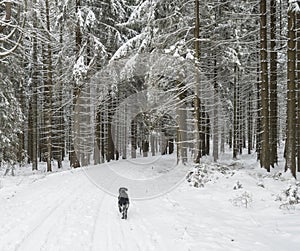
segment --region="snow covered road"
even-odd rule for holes
[[[82,169],[77,169],[48,175],[17,177],[9,177],[2,181],[2,187],[0,191],[0,251],[31,251],[40,250],[87,251],[91,250],[100,251],[146,251],[157,250],[161,251],[176,250],[180,251],[219,250],[298,250],[300,243],[300,210],[286,211],[280,210],[277,203],[272,198],[272,188],[277,189],[282,184],[278,181],[274,182],[269,180],[265,182],[266,188],[258,187],[256,178],[241,171],[227,176],[218,173],[218,178],[199,190],[184,183],[169,193],[150,200],[135,200],[131,201],[127,220],[121,220],[118,211],[116,198],[104,192],[95,185]],[[231,203],[235,192],[232,187],[238,178],[253,196],[253,203],[249,208],[237,207]],[[91,167],[94,173],[96,167]]]

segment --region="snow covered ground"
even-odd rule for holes
[[[122,220],[117,209],[117,201],[112,189],[108,193],[104,191],[110,184],[113,188],[121,185],[122,179],[119,180],[104,170],[112,170],[116,173],[127,174],[129,179],[143,180],[156,173],[160,175],[168,172],[168,167],[174,166],[174,160],[168,156],[157,159],[140,159],[141,163],[126,164],[126,160],[81,169],[61,171],[47,175],[41,171],[33,174],[27,170],[18,170],[17,175],[1,177],[0,182],[0,251],[21,250],[32,251],[36,250],[75,251],[95,250],[100,251],[149,251],[153,250],[164,251],[175,250],[182,251],[221,250],[260,250],[264,251],[285,250],[300,250],[300,204],[291,205],[281,192],[292,186],[296,195],[300,193],[296,181],[287,173],[280,174],[282,167],[278,167],[269,174],[259,168],[254,156],[245,155],[234,163],[226,154],[218,164],[211,164],[209,160],[204,161],[196,176],[191,177],[192,183],[184,181],[171,189],[170,183],[164,187],[157,185],[162,191],[151,199],[144,197],[128,184],[129,194],[137,199],[131,201],[127,220]],[[196,179],[201,187],[195,188],[192,184]],[[156,190],[151,190],[152,184],[148,188],[155,194]]]

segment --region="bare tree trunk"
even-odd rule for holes
[[[64,158],[65,154],[65,127],[64,123],[63,88],[64,83],[62,77],[63,75],[63,57],[61,54],[58,59],[58,78],[56,82],[57,88],[57,92],[53,98],[56,102],[53,105],[53,111],[54,109],[52,125],[53,123],[53,143],[52,141],[53,147],[53,157],[57,162],[58,168],[62,168],[62,162]],[[59,23],[59,43],[61,50],[64,46],[63,33],[64,23],[64,19],[62,18]],[[63,13],[63,6],[58,6],[57,0],[55,3],[60,12]]]
[[[20,166],[23,162],[25,157],[25,128],[24,123],[22,123],[20,131],[18,134],[19,143],[18,148],[18,152],[17,159]],[[20,104],[21,108],[23,114],[25,114],[26,105],[25,98],[25,93],[24,82],[26,82],[22,80],[19,87],[18,94],[18,100]]]
[[[187,131],[186,118],[187,120],[186,111],[186,106],[185,102],[186,94],[184,90],[183,89],[183,83],[179,80],[177,80],[178,98],[179,96],[178,104],[176,108],[177,118],[177,122],[178,126],[177,135],[178,148],[177,157],[177,163],[181,162],[182,163],[186,163],[187,161]]]
[[[174,150],[174,140],[172,137],[170,140],[169,138],[168,145],[169,154],[173,154]]]
[[[205,119],[206,117],[205,122],[205,144],[204,155],[209,155],[210,153],[210,139],[211,135],[210,118],[208,112],[205,112]]]
[[[112,131],[112,123],[114,104],[114,100],[110,93],[109,95],[108,106],[108,118],[107,131],[108,135],[107,140],[107,161],[114,160],[115,160],[115,148],[113,140]]]
[[[5,17],[5,21],[8,22],[11,20],[11,11],[12,3],[9,1],[5,3],[5,9],[6,13]]]
[[[71,167],[76,168],[80,167],[80,163],[77,155],[75,151],[74,144],[74,135],[71,135],[70,150],[70,165]],[[81,48],[82,41],[82,37],[80,25],[80,21],[78,19],[76,24],[75,31],[75,38],[76,46],[77,58],[78,60],[80,50]],[[77,100],[80,94],[80,88],[78,85],[77,87],[75,82],[73,89],[73,112],[75,111],[75,107],[77,102]],[[76,16],[79,12],[81,7],[81,0],[76,0],[76,4],[75,8]],[[70,122],[73,124],[74,122],[75,121]]]
[[[106,115],[105,111],[101,111],[101,146],[100,150],[102,162],[105,162],[105,158],[106,144],[106,137],[107,139],[106,130]]]
[[[150,136],[150,142],[151,152],[152,156],[155,156],[155,137],[152,133]]]
[[[247,125],[248,131],[247,135],[248,137],[248,154],[251,154],[252,148],[252,140],[253,134],[252,136],[253,128],[253,118],[252,111],[253,109],[252,104],[253,100],[252,95],[252,87],[249,91],[248,106],[248,127]]]
[[[277,96],[277,62],[276,39],[276,0],[270,0],[270,19],[271,23],[270,32],[270,163],[272,167],[278,162],[277,157],[278,159],[277,152],[277,141],[278,143],[277,134]]]
[[[124,110],[123,111],[121,123],[122,123],[121,130],[121,145],[120,149],[122,149],[122,159],[127,159],[127,148],[128,140],[127,142],[128,134],[128,129],[129,125],[127,123],[127,116],[128,110],[127,105],[126,103],[123,107]]]
[[[238,82],[237,91],[237,144],[238,152],[241,156],[242,155],[243,141],[243,109],[242,94],[240,85],[240,81],[241,75],[239,70],[237,75],[238,77],[238,79],[237,84]]]
[[[135,119],[134,118],[131,122],[131,156],[132,158],[136,158],[137,142],[137,124]]]
[[[45,87],[46,100],[45,98],[46,106],[46,125],[45,123],[46,128],[46,132],[47,152],[47,171],[50,172],[52,171],[52,167],[51,163],[52,157],[52,87],[53,83],[52,74],[52,57],[51,38],[50,21],[50,17],[49,0],[45,0],[46,10],[46,17],[47,35],[48,33],[47,40],[47,69],[47,79]]]
[[[101,113],[99,109],[99,107],[97,107],[95,113],[96,111],[95,125],[96,123],[95,130],[95,138],[94,155],[94,163],[96,164],[100,164],[101,162],[100,157],[101,139]]]
[[[261,166],[265,168],[269,173],[270,169],[270,162],[269,127],[269,96],[268,73],[268,66],[267,43],[267,19],[266,0],[261,0],[260,3],[260,61],[261,83],[261,87],[260,94],[261,92],[262,122],[262,141],[261,162]]]
[[[64,119],[63,100],[63,84],[61,78],[63,75],[63,64],[62,59],[61,57],[59,64],[60,64],[60,68],[59,75],[60,73],[59,79],[60,77],[59,94],[59,120],[59,130],[58,135],[59,133],[58,146],[58,155],[57,159],[58,163],[58,167],[61,168],[62,166],[62,162],[64,158],[65,153],[64,134],[65,128],[64,123]],[[60,25],[60,45],[63,46],[63,21]]]
[[[200,87],[199,89],[200,78],[198,68],[200,60],[200,44],[199,40],[200,36],[200,21],[199,4],[199,0],[195,0],[195,22],[194,35],[195,43],[194,41],[195,53],[195,61],[196,59],[195,68],[196,72],[195,73],[195,82],[194,99],[194,103],[195,135],[194,157],[195,156],[194,162],[196,163],[200,163],[201,154],[200,127],[200,100],[199,95]]]
[[[287,83],[288,87],[287,94],[287,129],[286,152],[286,161],[285,170],[290,169],[294,177],[296,177],[296,143],[295,139],[296,133],[296,121],[295,119],[296,115],[296,111],[295,107],[296,107],[295,99],[296,95],[295,92],[296,88],[295,83],[295,69],[296,54],[295,31],[295,14],[291,8],[289,8],[288,13],[288,48],[287,54],[288,58],[287,69],[287,77],[288,81]]]
[[[300,40],[299,42],[300,34],[300,13],[297,13],[297,55],[297,129],[296,127],[297,135],[297,171],[300,172]]]
[[[31,159],[32,163],[32,170],[37,170],[38,168],[38,158],[37,154],[38,150],[38,126],[37,97],[37,93],[38,71],[37,67],[38,67],[37,43],[37,19],[36,12],[34,12],[33,17],[33,27],[34,25],[33,33],[32,66],[32,105],[31,103],[32,111],[32,123],[31,127],[32,141]],[[35,7],[36,1],[33,2],[33,3]]]
[[[146,139],[142,141],[142,147],[143,153],[143,157],[148,157],[149,147],[149,141]]]
[[[238,129],[237,112],[237,84],[238,86],[237,79],[237,66],[235,63],[234,70],[234,89],[233,106],[233,134],[232,132],[233,140],[233,159],[236,159],[237,157],[238,150],[237,133]]]
[[[261,137],[261,109],[260,90],[260,69],[259,64],[258,62],[257,69],[257,78],[256,82],[257,96],[257,100],[256,104],[257,108],[256,125],[256,146],[257,160],[260,160],[261,158]]]
[[[5,2],[5,14],[4,21],[8,23],[11,19],[11,15],[12,3],[10,1],[6,1],[8,2]],[[2,33],[5,27],[5,25],[2,26],[0,23],[0,33]]]
[[[214,62],[214,106],[213,111],[214,115],[213,122],[213,158],[215,162],[218,160],[219,156],[219,134],[218,115],[219,117],[218,110],[218,94],[217,75],[217,61],[215,57]],[[215,56],[216,58],[216,55]]]

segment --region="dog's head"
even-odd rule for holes
[[[128,196],[127,192],[128,190],[128,189],[124,187],[120,187],[122,188],[119,188],[119,195],[120,197],[124,197],[127,198]]]

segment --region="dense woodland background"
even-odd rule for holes
[[[32,163],[32,169],[37,171],[40,161],[47,161],[47,170],[51,172],[53,163],[61,167],[63,159],[69,158],[71,166],[75,168],[95,163],[141,156],[177,153],[178,161],[185,162],[191,157],[196,162],[201,162],[201,156],[210,155],[217,161],[220,153],[228,147],[232,149],[233,158],[237,158],[239,154],[256,152],[262,167],[268,170],[278,162],[278,147],[285,145],[286,170],[290,169],[294,177],[300,169],[300,17],[298,1],[266,0],[257,1],[239,0],[235,1],[217,0],[208,1],[166,0],[51,0],[0,0],[0,164],[11,167],[17,164]],[[171,101],[161,98],[155,108],[142,111],[128,121],[128,99],[136,94],[149,94],[144,101],[150,99],[154,88],[162,92],[158,95],[169,95]]]

